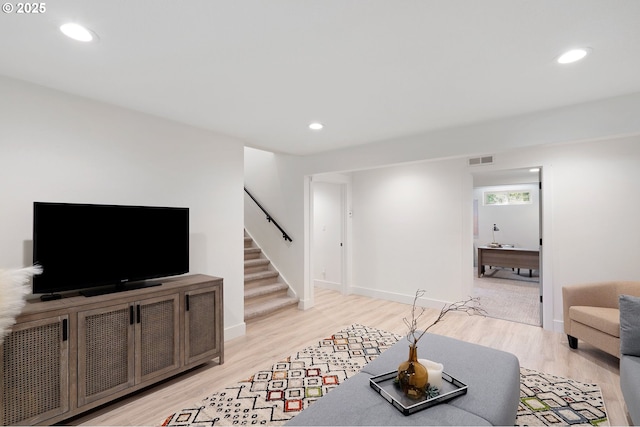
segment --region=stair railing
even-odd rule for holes
[[[275,225],[282,233],[282,237],[287,241],[292,242],[292,239],[267,211],[255,198],[247,189],[248,188],[244,187],[244,190],[249,196],[264,213],[266,216],[266,220],[271,223]]]

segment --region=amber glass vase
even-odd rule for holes
[[[409,346],[409,357],[407,361],[401,363],[398,367],[397,381],[399,385],[406,396],[412,399],[419,399],[425,396],[426,392],[426,387],[428,383],[428,373],[426,367],[418,362],[417,351],[417,346],[413,344]]]

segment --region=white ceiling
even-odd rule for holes
[[[0,74],[212,130],[238,138],[253,147],[294,154],[309,154],[542,110],[631,93],[640,92],[640,1],[634,0],[266,0],[58,0],[46,2],[46,13],[36,15],[1,14],[0,19]],[[70,20],[85,24],[99,35],[99,42],[86,45],[66,38],[58,30],[58,25]],[[590,46],[594,52],[580,63],[562,66],[555,64],[555,56],[574,46]],[[325,130],[313,132],[306,127],[312,121],[324,122]]]

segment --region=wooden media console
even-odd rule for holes
[[[221,365],[224,361],[223,279],[204,275],[190,275],[163,280],[163,285],[90,297],[81,296],[77,293],[52,301],[29,300],[0,348],[0,425],[51,425],[91,409],[217,358]]]

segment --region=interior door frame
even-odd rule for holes
[[[543,191],[544,187],[543,182],[543,168],[541,165],[538,172],[539,192],[539,234],[539,281],[540,279],[539,288],[539,303],[540,325],[544,327],[544,319],[545,307],[543,302],[544,300],[544,281],[543,266],[544,254],[543,243],[544,215],[544,202]]]
[[[308,290],[313,296],[314,282],[314,252],[315,248],[313,240],[314,219],[314,183],[322,182],[339,185],[341,189],[340,217],[341,227],[342,250],[341,255],[341,281],[339,291],[343,294],[348,294],[351,283],[351,224],[350,220],[351,192],[351,176],[346,174],[322,174],[309,177],[309,223],[308,227],[309,233],[309,267],[307,280],[308,282]]]
[[[530,166],[525,167],[494,169],[483,171],[471,171],[473,182],[473,188],[476,188],[475,181],[477,175],[482,175],[484,171],[485,173],[500,172],[506,172],[510,170],[538,169],[537,178],[539,191],[538,196],[538,212],[539,264],[538,272],[539,278],[539,326],[545,328],[545,311],[552,308],[548,305],[545,306],[545,297],[544,299],[545,290],[543,268],[544,263],[543,238],[545,221],[544,220],[545,212],[544,208],[543,181],[543,166]],[[510,183],[496,183],[495,186],[504,185],[513,185]]]

